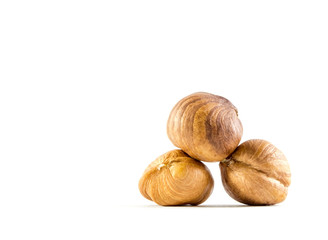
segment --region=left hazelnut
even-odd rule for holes
[[[201,162],[192,158],[181,150],[172,150],[160,156],[147,167],[142,176],[139,182],[139,190],[144,197],[160,205],[167,206],[192,204],[190,205],[197,205],[202,203],[208,199],[212,192],[214,184],[213,178],[208,168]]]

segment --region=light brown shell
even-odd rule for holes
[[[182,99],[175,105],[170,114],[167,125],[167,133],[169,138],[173,144],[184,151],[193,158],[203,161],[212,162],[220,161],[224,159],[236,149],[241,139],[243,131],[242,125],[238,117],[238,113],[237,109],[230,101],[223,97],[203,92],[199,92],[190,95]]]
[[[240,202],[251,205],[270,205],[282,202],[287,196],[288,190],[291,180],[291,174],[288,162],[283,153],[273,145],[266,140],[253,139],[243,143],[225,160],[220,162],[221,176],[224,187],[227,192],[231,197]]]
[[[197,205],[205,201],[209,197],[213,190],[214,182],[211,174],[208,168],[202,163],[192,158],[182,151],[180,150],[172,150],[160,156],[148,166],[139,182],[139,190],[144,197],[160,205],[184,205],[186,204]]]

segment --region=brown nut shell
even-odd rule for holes
[[[182,151],[180,150],[172,150],[160,156],[148,166],[139,182],[139,189],[142,195],[146,198],[153,201],[158,204],[163,206],[172,205],[184,205],[186,204],[197,205],[205,201],[209,197],[213,190],[214,182],[211,174],[208,168],[201,162],[192,158]]]
[[[283,153],[273,145],[267,141],[263,140],[255,139],[253,140],[249,140],[243,143],[225,160],[220,162],[221,176],[224,187],[228,194],[237,201],[250,205],[271,205],[279,203],[285,200],[291,180],[291,174],[289,165],[287,160]]]
[[[199,92],[190,95],[182,99],[175,105],[170,114],[167,125],[167,133],[169,138],[173,144],[184,151],[193,158],[203,161],[210,162],[215,162],[223,160],[235,150],[241,139],[243,131],[242,125],[238,117],[238,113],[237,109],[230,101],[223,97],[203,92]]]

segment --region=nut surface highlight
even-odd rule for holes
[[[238,117],[238,113],[237,109],[230,101],[223,97],[203,92],[199,92],[190,95],[182,99],[175,105],[170,114],[167,125],[167,133],[169,138],[174,145],[180,148],[193,158],[203,161],[212,162],[220,161],[224,159],[236,149],[241,139],[243,130],[242,125]]]
[[[243,143],[226,159],[220,163],[221,176],[224,187],[227,192],[231,197],[240,202],[251,205],[270,205],[282,202],[287,197],[288,187],[291,181],[291,174],[288,162],[283,153],[272,144],[264,140],[255,139],[253,140],[249,140]]]
[[[160,156],[148,166],[139,182],[139,190],[144,197],[160,205],[184,205],[186,204],[197,205],[205,201],[209,197],[213,190],[214,182],[211,174],[208,168],[201,162],[192,158],[182,151],[180,150],[172,150]]]

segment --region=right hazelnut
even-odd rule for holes
[[[238,146],[234,152],[228,157],[224,161],[220,162],[221,176],[224,187],[228,194],[237,201],[250,205],[272,205],[284,201],[286,197],[291,180],[291,174],[288,162],[283,153],[273,145],[267,141],[258,139],[253,139],[245,142]]]

